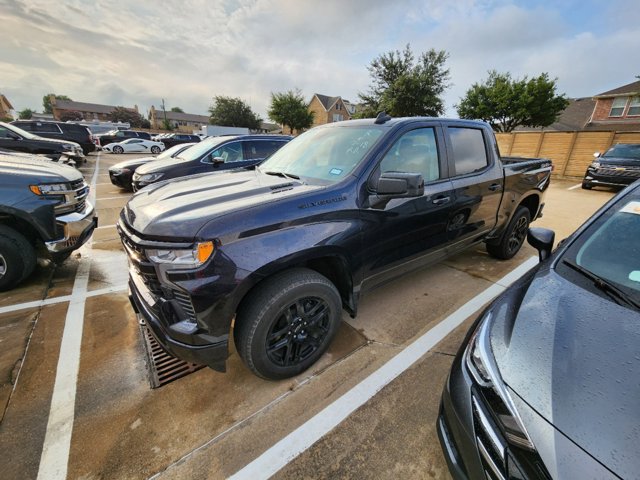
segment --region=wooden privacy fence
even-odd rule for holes
[[[587,167],[593,160],[594,152],[605,152],[611,145],[619,143],[640,143],[640,132],[630,132],[581,131],[577,132],[527,132],[497,133],[496,136],[501,154],[505,156],[538,157],[548,158],[552,160],[554,165],[553,175],[573,177],[583,177]]]

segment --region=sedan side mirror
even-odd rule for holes
[[[550,256],[552,251],[555,238],[555,232],[548,229],[536,227],[532,227],[528,229],[527,240],[529,244],[538,250],[540,263]]]
[[[212,164],[215,166],[217,166],[221,164],[224,164],[225,162],[223,157],[212,157]]]
[[[376,190],[377,196],[391,196],[395,198],[414,197],[422,196],[424,193],[424,181],[422,175],[417,173],[391,172],[385,172],[379,178]]]

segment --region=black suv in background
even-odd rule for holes
[[[39,136],[53,139],[66,140],[78,143],[82,148],[85,155],[95,150],[95,145],[90,131],[86,126],[70,123],[51,121],[23,120],[17,120],[10,123],[22,129]]]
[[[123,141],[132,138],[138,138],[142,139],[151,140],[151,135],[147,132],[128,130],[113,130],[113,131],[100,135],[95,135],[94,138],[98,147],[102,148],[102,147],[111,143]]]
[[[71,163],[75,164],[82,163],[86,160],[81,147],[78,143],[65,140],[56,140],[35,135],[11,124],[0,122],[0,149],[3,149],[30,154],[43,155],[53,160],[65,163]]]
[[[197,143],[201,141],[200,137],[196,135],[186,134],[171,134],[165,137],[160,138],[159,141],[163,142],[166,148],[172,147],[178,144],[187,143]]]
[[[157,181],[203,173],[208,173],[256,165],[272,154],[290,141],[294,137],[282,135],[243,135],[239,136],[225,136],[208,138],[194,145],[183,152],[177,157],[164,160],[158,160],[139,167],[135,170],[132,183],[134,191]]]

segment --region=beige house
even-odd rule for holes
[[[313,126],[323,125],[323,124],[352,119],[351,118],[350,108],[351,104],[343,100],[340,96],[334,97],[319,94],[315,93],[309,104],[309,110],[314,113],[314,117]]]
[[[152,104],[149,114],[149,120],[153,129],[162,129],[165,118],[171,126],[179,131],[187,133],[191,133],[195,130],[200,130],[201,128],[209,123],[209,116],[168,111],[157,110]]]
[[[0,94],[0,121],[4,119],[13,119],[13,116],[11,112],[14,108],[4,94]]]
[[[52,95],[50,97],[54,120],[60,120],[60,116],[66,112],[78,112],[82,115],[84,120],[91,121],[95,120],[106,121],[110,120],[110,116],[116,107],[116,106],[105,105],[88,103],[57,99]],[[123,107],[133,112],[138,113],[138,106],[136,105],[132,108]]]

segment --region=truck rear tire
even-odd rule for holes
[[[531,220],[529,209],[521,205],[516,211],[499,243],[495,244],[486,243],[486,248],[488,253],[495,258],[506,260],[511,258],[517,254],[526,238],[529,225]]]
[[[0,224],[0,291],[5,291],[13,288],[29,276],[33,271],[36,265],[36,256],[34,248],[24,236],[11,228]]]
[[[234,336],[236,348],[241,358],[249,369],[262,378],[274,380],[292,377],[302,372],[315,363],[326,350],[337,331],[341,320],[342,302],[338,290],[327,278],[312,270],[299,268],[280,273],[260,285],[244,300],[236,318]]]

